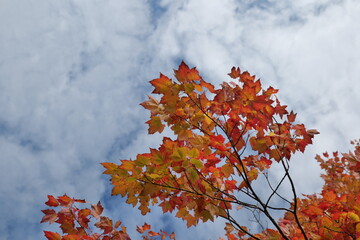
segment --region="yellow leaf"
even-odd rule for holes
[[[188,214],[188,212],[185,208],[181,208],[181,210],[180,208],[176,214],[176,217],[181,218],[183,218],[187,216]]]
[[[150,161],[149,157],[145,156],[142,154],[138,154],[136,160],[136,165],[137,165],[141,167],[148,165],[150,162]]]
[[[147,174],[147,176],[153,179],[157,179],[162,177],[162,176],[158,174],[153,173],[151,174]]]
[[[107,174],[113,174],[117,169],[118,165],[117,165],[113,163],[107,162],[102,163],[100,164],[103,165],[104,169],[105,168],[107,169],[102,173]]]
[[[207,115],[209,114],[205,115],[205,119],[204,120],[207,125],[209,125],[214,121]]]
[[[184,83],[184,89],[185,93],[188,93],[193,92],[194,88],[194,85],[191,83]]]
[[[258,152],[261,153],[268,149],[267,143],[265,138],[261,138],[259,139],[255,137],[251,137],[250,140],[251,145],[253,150]]]
[[[124,185],[115,185],[112,190],[111,196],[112,195],[120,195],[118,194],[122,195],[123,198],[125,196],[127,191],[126,190],[126,186]]]
[[[187,148],[185,147],[179,147],[181,148],[177,148],[176,151],[174,148],[174,151],[172,155],[170,157],[176,160],[183,160],[185,157],[187,152]]]
[[[355,213],[351,212],[349,212],[348,215],[349,218],[356,222],[359,222],[360,220],[359,216]]]
[[[273,132],[271,132],[270,131],[269,136],[279,136]]]
[[[135,207],[138,202],[138,199],[134,196],[130,196],[126,201],[126,203],[134,205],[132,206]]]
[[[224,164],[221,168],[221,170],[224,174],[224,177],[227,178],[232,174],[234,173],[234,169],[232,165],[230,163],[226,163],[228,164]]]
[[[134,169],[135,167],[135,162],[130,160],[122,160],[121,168],[125,170],[130,171]]]
[[[199,155],[199,150],[197,148],[193,148],[189,151],[188,156],[191,158],[197,158]]]
[[[202,169],[204,166],[202,162],[200,160],[192,158],[190,161],[193,165],[194,163],[194,166],[198,169]]]
[[[144,215],[146,215],[149,211],[150,213],[150,210],[148,206],[146,205],[140,205],[138,209],[141,210],[141,214]]]

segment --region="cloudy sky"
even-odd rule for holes
[[[299,192],[312,193],[321,190],[320,172],[313,156],[324,151],[349,151],[349,141],[360,137],[360,30],[360,2],[356,0],[220,0],[154,1],[136,0],[132,1],[118,0],[2,0],[0,6],[0,239],[44,239],[42,230],[48,226],[39,224],[47,194],[58,195],[66,194],[79,198],[85,198],[95,204],[100,199],[107,208],[107,215],[124,221],[129,229],[146,221],[157,227],[176,231],[179,239],[187,239],[187,235],[199,239],[215,239],[223,234],[223,224],[203,224],[197,229],[186,230],[185,224],[156,209],[143,219],[137,210],[122,204],[123,200],[116,197],[110,198],[110,189],[107,178],[101,175],[101,162],[132,158],[159,143],[161,136],[148,136],[145,123],[149,114],[139,105],[151,91],[148,81],[157,77],[160,72],[170,76],[183,58],[190,66],[196,66],[205,79],[216,85],[229,79],[226,75],[233,66],[238,66],[262,79],[263,83],[280,89],[279,96],[308,128],[317,128],[321,133],[305,154],[296,156],[292,168]]]

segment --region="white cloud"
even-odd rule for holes
[[[359,121],[360,61],[357,54],[360,48],[360,35],[357,29],[360,5],[357,1],[311,1],[182,1],[87,1],[15,1],[9,1],[0,8],[0,160],[0,198],[4,203],[0,209],[6,214],[0,221],[0,239],[35,239],[42,235],[37,224],[41,217],[40,210],[47,194],[69,194],[96,202],[105,190],[99,162],[109,160],[132,157],[160,141],[160,136],[147,136],[146,127],[143,123],[149,115],[137,104],[144,100],[150,89],[147,81],[157,77],[159,71],[171,76],[171,70],[183,59],[193,66],[197,66],[204,78],[216,84],[229,79],[225,76],[233,65],[238,66],[260,77],[265,84],[280,88],[279,97],[299,113],[298,118],[312,128],[318,128],[321,133],[304,155],[296,157],[293,168],[300,190],[309,193],[319,189],[321,182],[318,177],[319,170],[313,156],[326,150],[336,150],[347,151],[349,140],[359,137]],[[179,224],[181,231],[178,235],[185,238],[185,234],[195,234],[202,239],[214,238],[222,234],[222,224],[204,225],[198,229],[186,231],[183,224]],[[159,225],[170,221],[150,218],[148,222],[155,221]],[[121,209],[112,211],[114,217],[123,214]],[[141,224],[142,220],[134,217],[133,223]],[[158,209],[153,216],[162,215]]]
[[[102,167],[98,163],[106,160],[108,154],[117,138],[137,132],[138,127],[145,115],[138,104],[143,97],[143,82],[140,76],[134,77],[143,45],[142,38],[146,37],[152,27],[148,20],[148,8],[142,2],[96,1],[57,1],[50,3],[46,1],[12,1],[2,5],[1,11],[1,50],[0,65],[1,153],[1,177],[0,197],[4,203],[1,208],[5,214],[1,221],[0,239],[36,239],[42,234],[38,223],[42,216],[40,209],[46,208],[44,203],[47,194],[61,195],[66,193],[72,196],[97,201],[104,191],[104,182],[101,178]],[[124,143],[131,141],[125,139]]]

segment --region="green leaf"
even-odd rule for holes
[[[202,169],[204,166],[202,162],[198,159],[192,158],[190,161],[190,163],[194,164],[194,166],[198,169]]]
[[[197,181],[199,178],[199,176],[197,172],[194,168],[189,168],[188,167],[187,172],[189,175],[190,180],[193,182]]]

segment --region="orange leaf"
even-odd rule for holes
[[[151,226],[149,224],[145,223],[144,224],[144,225],[140,227],[141,226],[137,226],[137,229],[136,230],[140,233],[142,234],[143,233],[146,231],[150,230]]]
[[[149,231],[148,234],[150,236],[158,236],[161,234],[151,231]]]
[[[114,228],[118,228],[121,224],[121,222],[119,221],[117,221],[114,226]]]
[[[231,191],[238,188],[236,186],[237,182],[236,180],[225,180],[226,191],[227,190]]]
[[[174,70],[176,78],[178,79],[180,83],[184,83],[189,82],[196,80],[200,80],[201,76],[200,78],[198,71],[194,68],[190,69],[185,63],[186,62],[182,61],[178,69],[179,70]]]
[[[194,87],[198,92],[202,92],[203,90],[201,86],[202,85],[195,84]]]
[[[66,195],[65,193],[63,196],[58,197],[58,199],[57,199],[60,204],[60,206],[68,207],[72,205],[74,202],[74,200]]]
[[[267,233],[268,231],[269,236],[273,237],[270,239],[275,240],[281,240],[282,238],[281,234],[277,231],[272,229],[266,229]]]
[[[323,213],[322,209],[319,208],[315,206],[314,206],[311,205],[307,207],[307,209],[304,209],[303,212],[307,215],[311,217],[317,216],[318,215],[322,215]]]
[[[44,231],[44,233],[45,237],[49,240],[61,240],[61,236],[57,233],[52,232],[48,231]]]
[[[240,75],[240,78],[241,82],[251,82],[255,80],[255,76],[251,76],[249,73],[249,72],[246,71],[244,72]]]
[[[71,235],[67,235],[62,237],[62,240],[83,240],[84,238],[78,235],[72,234]]]
[[[83,199],[74,199],[73,198],[74,202],[82,203],[86,203],[87,202]]]
[[[296,114],[292,111],[291,110],[290,114],[287,115],[287,118],[289,122],[294,122],[297,114]]]
[[[228,74],[231,78],[235,79],[239,77],[240,77],[241,73],[239,66],[238,68],[232,67],[231,72]]]
[[[333,191],[327,191],[329,192],[325,192],[323,195],[324,200],[331,202],[334,202],[332,201],[336,200],[337,196],[336,195]]]
[[[201,79],[200,82],[200,86],[207,88],[211,93],[215,93],[216,92],[213,85],[211,83],[205,82],[205,81]]]
[[[162,93],[166,93],[173,84],[171,80],[166,76],[160,73],[160,77],[149,82],[156,88],[153,91],[153,93],[162,94]]]
[[[51,195],[48,195],[48,201],[44,203],[47,205],[52,207],[56,207],[60,204],[59,203],[56,199],[56,198]]]
[[[262,138],[258,139],[255,137],[251,137],[250,140],[251,145],[253,150],[255,151],[259,151],[257,152],[262,153],[268,149],[268,145],[267,144],[266,139]]]
[[[148,133],[151,134],[155,134],[153,133],[157,132],[161,133],[163,130],[165,126],[166,125],[162,124],[160,117],[156,116],[152,117],[149,121],[145,122],[150,125],[149,126]]]
[[[103,230],[104,232],[104,234],[110,233],[113,229],[112,224],[112,220],[107,217],[103,216],[101,216],[99,222],[95,223],[95,226]]]

